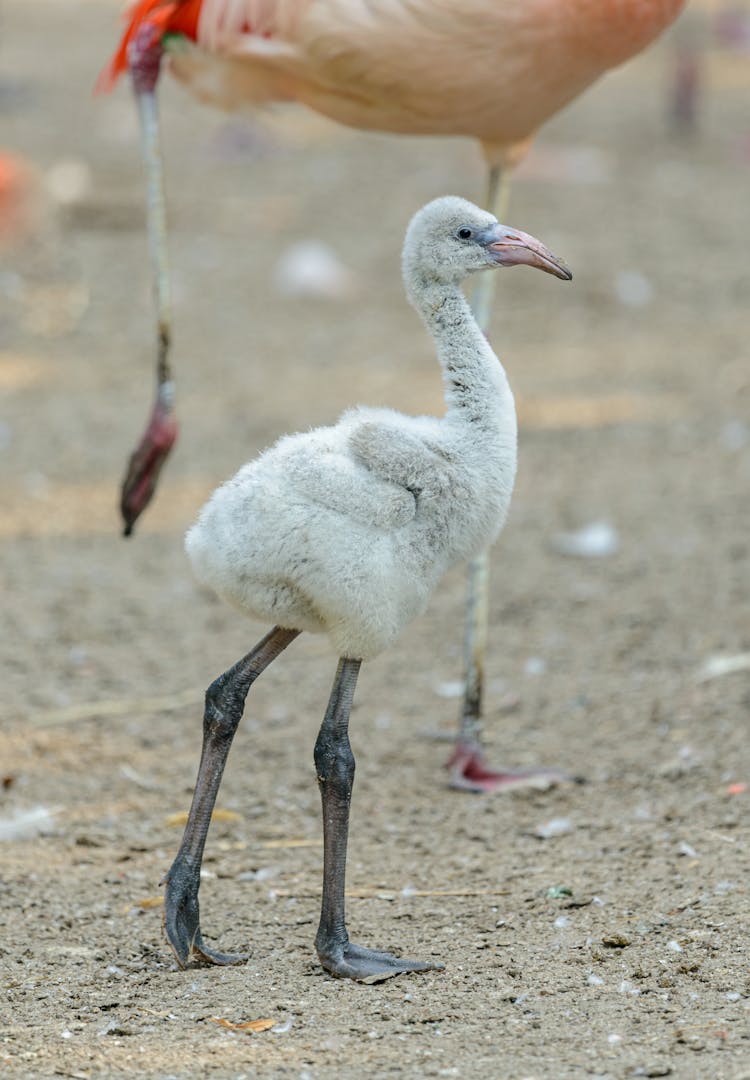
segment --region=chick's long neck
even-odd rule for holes
[[[485,335],[479,327],[466,299],[458,285],[431,282],[425,284],[415,293],[412,289],[412,298],[436,344],[437,358],[442,368],[448,421],[470,426],[475,439],[482,432],[494,435],[500,434],[515,438],[516,424],[514,400],[504,368],[491,348]]]

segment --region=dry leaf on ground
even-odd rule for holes
[[[221,1026],[232,1030],[243,1031],[251,1033],[259,1033],[268,1030],[276,1025],[277,1021],[273,1019],[259,1019],[243,1022],[233,1022],[224,1018],[214,1017],[210,1017],[211,1021]]]

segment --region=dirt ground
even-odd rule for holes
[[[36,172],[27,239],[6,247],[0,274],[0,538],[4,579],[0,775],[0,1068],[10,1077],[450,1077],[549,1078],[657,1076],[736,1080],[750,1076],[748,669],[722,675],[715,661],[750,651],[750,375],[747,370],[750,208],[749,58],[724,51],[706,55],[707,87],[696,137],[670,135],[665,119],[666,45],[607,79],[549,126],[515,184],[510,219],[563,255],[576,273],[571,286],[523,270],[502,275],[492,336],[520,398],[520,476],[509,523],[493,554],[487,740],[493,762],[560,765],[586,783],[482,798],[449,790],[443,766],[459,702],[464,572],[454,571],[398,646],[363,671],[351,727],[357,763],[348,881],[350,930],[357,941],[445,961],[445,971],[364,988],[323,975],[313,956],[322,851],[312,748],[336,663],[323,640],[301,638],[253,689],[228,768],[208,846],[201,903],[207,940],[252,954],[245,967],[178,971],[162,936],[159,882],[176,849],[199,757],[202,689],[264,632],[193,585],[180,539],[207,491],[281,432],[332,420],[355,400],[419,412],[441,409],[440,375],[422,328],[402,297],[397,261],[405,221],[422,202],[448,191],[480,197],[483,168],[470,142],[364,137],[295,110],[238,122],[197,107],[171,84],[164,91],[181,440],[157,501],[130,542],[120,538],[115,489],[151,401],[151,310],[135,120],[128,89],[94,101],[89,89],[115,38],[114,4],[5,1],[0,12],[2,149],[25,156]],[[292,295],[279,285],[278,258],[299,240],[323,242],[349,271],[331,299]],[[598,558],[564,557],[555,538],[599,519],[616,530],[618,550]],[[275,1023],[259,1034],[221,1026],[258,1019]]]

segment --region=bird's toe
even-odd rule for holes
[[[564,771],[554,767],[534,767],[526,770],[492,769],[486,762],[482,750],[478,747],[458,744],[445,766],[449,771],[449,786],[455,789],[479,793],[515,790],[523,788],[542,790],[563,784],[581,782],[581,778],[572,776]]]
[[[348,942],[344,947],[330,954],[318,953],[323,968],[336,978],[346,978],[367,984],[373,984],[388,980],[402,974],[444,970],[444,965],[436,961],[424,961],[397,957],[389,952],[368,949]]]

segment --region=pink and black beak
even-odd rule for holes
[[[499,266],[528,265],[544,271],[564,280],[572,280],[572,273],[563,261],[552,253],[547,247],[534,237],[521,231],[498,223],[483,232],[481,240],[492,259]]]

